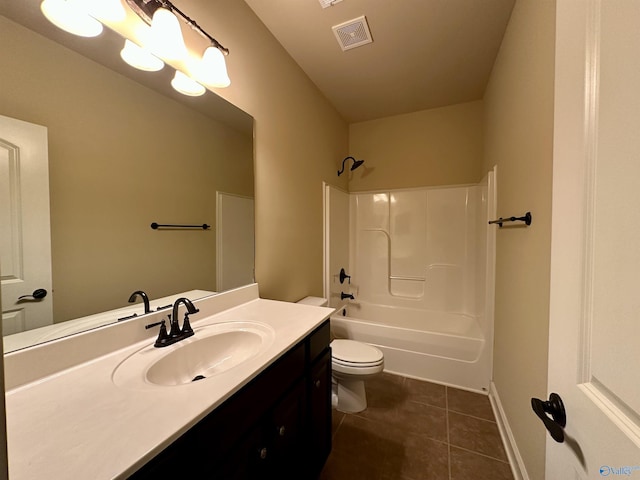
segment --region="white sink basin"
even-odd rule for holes
[[[120,363],[114,371],[112,379],[117,386],[141,388],[188,385],[198,381],[204,381],[240,365],[265,351],[273,342],[274,332],[270,326],[255,322],[238,321],[221,323],[195,328],[193,336],[167,347],[157,348],[151,345],[136,352]]]

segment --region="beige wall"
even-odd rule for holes
[[[142,289],[155,298],[195,288],[215,290],[215,231],[153,231],[150,222],[199,224],[206,223],[215,226],[215,190],[253,196],[253,150],[251,134],[241,134],[21,27],[0,16],[0,60],[4,71],[0,93],[0,114],[47,126],[49,147],[54,318],[57,322],[125,305],[131,292]]]
[[[353,124],[349,128],[349,154],[359,159],[365,159],[365,164],[349,175],[349,191],[357,191],[396,188],[475,183],[482,179],[482,144],[482,101],[476,101]]]
[[[327,181],[346,189],[346,178],[335,175],[341,161],[347,154],[348,140],[348,126],[245,3],[237,0],[221,0],[216,3],[216,16],[204,27],[229,49],[228,68],[232,83],[230,87],[219,91],[220,95],[255,117],[256,259],[256,275],[262,297],[290,301],[295,301],[307,295],[322,295],[323,231],[322,181]],[[189,6],[189,14],[195,18],[208,1],[200,0]]]
[[[552,160],[555,5],[554,0],[518,0],[516,4],[484,98],[485,152],[484,171],[497,163],[498,216],[520,215],[532,211],[533,221],[529,228],[503,229],[497,232],[496,294],[495,317],[494,382],[530,478],[544,479],[545,430],[530,409],[530,397],[545,398],[547,385],[548,321],[549,293]]]

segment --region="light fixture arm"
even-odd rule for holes
[[[229,55],[229,50],[221,44],[201,27],[192,19],[174,5],[168,0],[126,0],[127,3],[136,14],[146,23],[150,25],[153,14],[158,8],[165,8],[173,13],[178,15],[194,30],[209,41],[225,55]]]
[[[192,19],[189,17],[174,5],[167,0],[160,0],[169,10],[181,16],[184,20],[191,28],[210,41],[214,47],[218,48],[224,55],[229,55],[229,50],[221,44],[214,38],[210,35]]]

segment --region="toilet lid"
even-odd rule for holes
[[[367,344],[351,340],[338,339],[331,341],[332,357],[333,359],[343,362],[363,364],[375,364],[381,362],[383,359],[383,353],[377,348]]]

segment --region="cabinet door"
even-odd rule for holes
[[[304,383],[300,380],[276,406],[272,413],[269,426],[270,442],[269,446],[271,458],[270,468],[273,476],[270,478],[287,479],[301,479],[302,457],[304,450],[304,432],[306,405]]]
[[[229,480],[241,480],[267,478],[264,473],[267,472],[270,461],[270,456],[267,447],[267,440],[264,434],[265,430],[264,426],[261,424],[251,430],[238,445],[234,447],[221,466],[211,478]]]
[[[305,414],[305,396],[304,383],[300,380],[283,396],[265,416],[259,424],[253,429],[248,434],[226,459],[225,464],[215,477],[223,479],[249,479],[262,480],[266,479],[291,480],[299,480],[307,477],[301,470],[304,466],[301,462],[303,450],[303,438]]]
[[[310,463],[314,466],[314,473],[319,473],[331,451],[332,426],[331,389],[331,351],[328,349],[312,366],[309,379],[309,421],[308,426]]]

